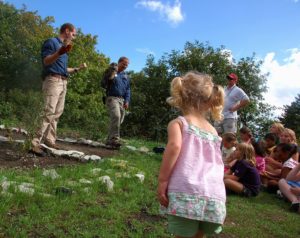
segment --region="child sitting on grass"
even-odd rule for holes
[[[232,156],[231,156],[236,149],[235,144],[236,146],[237,142],[236,136],[235,134],[231,132],[226,132],[228,133],[224,133],[222,137],[222,144],[223,142],[222,149],[222,157],[225,168],[225,171],[231,167],[230,164],[233,161]]]
[[[300,163],[290,171],[287,176],[286,179],[280,179],[278,183],[280,190],[285,197],[292,203],[290,209],[291,211],[300,213]]]
[[[279,139],[276,135],[275,133],[267,133],[264,137],[264,142],[265,150],[267,154],[267,155],[271,155],[276,146],[276,141],[280,140]]]
[[[256,164],[255,157],[255,153],[254,149],[252,145],[247,143],[241,143],[237,145],[237,149],[234,153],[234,155],[237,160],[235,164],[231,167],[229,171],[226,172],[224,178],[224,183],[227,191],[229,194],[231,190],[232,191],[238,194],[248,197],[257,196],[260,190],[260,177],[258,172],[255,166]]]
[[[245,127],[243,127],[239,130],[240,134],[240,137],[241,143],[251,143],[251,141],[253,137],[253,135],[250,129],[249,128],[244,126]]]
[[[264,172],[265,172],[265,158],[266,154],[264,149],[261,143],[255,141],[253,139],[251,143],[253,147],[255,152],[256,166],[257,169],[259,173],[260,174]]]
[[[284,128],[284,129],[280,135],[280,143],[287,143],[295,145],[298,147],[297,142],[296,134],[295,133],[292,129],[286,128]],[[297,151],[292,157],[295,161],[299,161],[298,160],[299,155],[298,150]]]
[[[264,186],[268,187],[267,188],[267,191],[272,192],[276,192],[278,189],[278,182],[280,178],[286,178],[287,174],[299,163],[292,158],[291,158],[297,151],[297,146],[292,144],[283,143],[279,143],[274,150],[273,154],[273,158],[269,157],[266,158],[267,163],[273,165],[273,170],[271,171],[266,170],[262,175],[262,179]]]

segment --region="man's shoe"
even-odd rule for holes
[[[58,150],[62,149],[56,144],[48,141],[45,141],[44,144],[49,147],[54,149]]]
[[[38,156],[45,156],[46,155],[44,151],[42,150],[40,146],[36,145],[37,146],[32,146],[31,151],[33,153]]]
[[[120,149],[121,143],[119,143],[116,141],[107,141],[106,144],[107,148],[112,149]]]

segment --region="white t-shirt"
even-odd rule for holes
[[[231,112],[228,110],[230,109],[242,100],[249,100],[249,98],[245,92],[240,88],[237,86],[235,85],[230,88],[226,87],[225,90],[225,102],[223,111],[224,119],[233,118],[233,119],[237,119],[237,111]]]
[[[283,163],[283,167],[286,167],[292,169],[297,165],[298,165],[298,162],[296,161],[292,158],[289,159]]]
[[[236,147],[232,147],[228,149],[223,146],[221,152],[222,150],[222,157],[224,165],[228,165],[228,164],[229,160],[228,162],[229,157],[236,149]]]

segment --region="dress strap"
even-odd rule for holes
[[[180,116],[177,118],[182,122],[183,126],[183,131],[186,131],[189,125],[186,119],[184,118],[186,117]]]

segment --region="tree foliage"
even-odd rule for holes
[[[138,133],[155,138],[159,138],[164,135],[159,134],[160,132],[164,133],[168,122],[171,118],[178,114],[166,104],[166,99],[169,95],[170,82],[174,77],[182,75],[191,70],[194,70],[212,75],[214,79],[215,83],[226,86],[227,82],[226,77],[229,73],[234,72],[239,76],[239,86],[249,95],[251,102],[249,106],[239,112],[241,124],[248,126],[253,129],[254,133],[258,135],[264,132],[260,131],[265,128],[269,123],[272,107],[264,103],[262,94],[267,90],[266,85],[266,76],[261,74],[260,67],[262,63],[255,60],[255,56],[240,59],[237,63],[230,60],[230,54],[223,46],[215,49],[207,43],[200,43],[196,41],[186,43],[182,51],[174,50],[170,53],[165,53],[163,57],[156,63],[153,56],[148,57],[146,66],[141,73],[133,75],[133,82],[135,86],[133,97],[132,110],[133,112],[128,120],[127,130],[131,133]]]
[[[280,119],[281,121],[285,126],[286,127],[291,129],[294,130],[297,135],[298,140],[299,139],[300,133],[300,94],[298,94],[295,99],[296,100],[292,102],[291,105],[285,105],[284,108],[284,112],[281,118]]]

